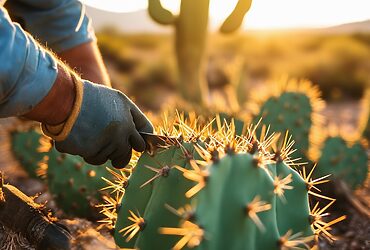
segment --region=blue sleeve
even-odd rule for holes
[[[31,110],[48,94],[56,79],[57,73],[57,60],[48,52],[44,49],[29,35],[17,24],[13,24],[10,19],[6,10],[0,6],[0,117],[18,116],[23,115]]]
[[[11,0],[7,2],[7,8],[10,14],[22,18],[25,24],[25,28],[29,32],[38,40],[43,44],[50,48],[54,51],[59,52],[72,48],[76,46],[96,39],[95,36],[90,19],[85,14],[85,7],[77,0]]]

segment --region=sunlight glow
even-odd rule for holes
[[[299,0],[280,0],[276,1],[270,0],[254,0],[251,9],[245,19],[244,28],[261,29],[288,28],[317,27],[322,27],[370,19],[370,1],[366,0]],[[81,0],[86,4],[102,10],[121,13],[126,12],[133,12],[147,8],[147,0]],[[211,27],[218,27],[223,20],[230,14],[236,4],[237,0],[210,0],[210,5]],[[179,11],[180,0],[161,0],[163,5],[175,13]]]

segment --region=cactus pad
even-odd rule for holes
[[[94,219],[98,217],[98,212],[94,205],[101,201],[102,194],[99,190],[105,187],[105,182],[102,177],[110,176],[109,171],[104,166],[93,166],[85,163],[81,157],[64,154],[62,154],[53,149],[50,153],[46,171],[48,187],[58,205],[65,213],[82,217]]]
[[[22,166],[26,171],[30,177],[34,178],[38,178],[37,170],[39,169],[41,162],[45,160],[52,146],[51,140],[44,136],[43,136],[39,130],[35,128],[31,128],[26,131],[15,131],[11,133],[12,139],[12,150],[15,156],[20,162]]]
[[[296,158],[309,159],[309,151],[313,143],[318,145],[320,132],[318,131],[321,126],[321,118],[318,112],[323,108],[324,104],[320,97],[320,93],[317,87],[307,81],[283,80],[276,85],[271,86],[271,91],[267,91],[266,95],[255,100],[254,106],[255,112],[253,123],[256,123],[262,116],[262,123],[271,126],[271,131],[284,133],[288,130],[296,144],[297,151],[293,153],[292,157]]]
[[[330,178],[343,181],[347,183],[352,189],[355,189],[363,184],[366,180],[368,173],[368,159],[367,152],[364,146],[359,142],[357,142],[351,146],[347,146],[346,142],[341,137],[338,136],[334,137],[329,137],[325,142],[321,151],[321,156],[318,163],[316,174],[318,176],[331,175]]]
[[[267,135],[263,141],[256,141],[255,128],[250,126],[245,136],[236,136],[234,123],[225,124],[215,132],[211,124],[203,128],[193,123],[186,123],[179,118],[177,123],[158,129],[162,135],[179,137],[174,143],[150,155],[146,152],[140,157],[126,186],[119,191],[121,198],[115,199],[116,205],[110,202],[111,206],[103,205],[102,213],[114,219],[115,241],[119,247],[141,249],[180,249],[184,248],[207,249],[285,249],[291,247],[304,247],[313,240],[315,234],[319,234],[326,225],[321,215],[326,209],[309,208],[309,194],[315,194],[311,189],[314,183],[311,178],[312,172],[307,175],[304,170],[301,175],[291,167],[293,163],[288,156],[292,144],[286,141],[275,153],[269,145],[277,138]],[[340,218],[333,222],[344,219]]]

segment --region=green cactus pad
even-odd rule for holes
[[[284,234],[291,229],[293,234],[299,233],[303,234],[300,236],[309,236],[313,234],[309,216],[310,214],[310,210],[309,201],[307,193],[308,191],[308,187],[306,181],[302,178],[298,172],[294,170],[282,162],[277,162],[275,168],[276,166],[276,175],[281,179],[286,178],[291,180],[291,182],[287,184],[289,188],[285,190],[283,195],[277,198],[276,202],[276,206],[278,226],[280,234]],[[294,200],[294,206],[292,203]]]
[[[322,128],[320,112],[324,106],[324,102],[320,98],[321,94],[317,86],[313,86],[311,82],[303,80],[288,80],[284,79],[268,86],[270,89],[263,93],[264,97],[257,97],[251,106],[258,106],[254,116],[253,123],[256,124],[262,118],[262,124],[270,125],[271,132],[278,132],[285,134],[288,130],[295,142],[294,146],[297,150],[291,156],[291,158],[299,158],[306,162],[310,162],[312,146],[320,144],[320,129]],[[258,136],[261,130],[257,131]]]
[[[271,145],[265,141],[259,142],[254,134],[255,128],[250,129],[246,135],[236,136],[234,124],[225,124],[217,130],[212,129],[212,123],[200,128],[193,120],[187,123],[182,120],[184,116],[179,116],[180,121],[172,125],[165,119],[167,126],[157,129],[162,135],[178,137],[175,143],[152,154],[145,153],[140,157],[124,191],[123,198],[117,200],[111,211],[103,210],[109,218],[116,218],[114,238],[119,247],[144,250],[149,249],[229,249],[233,250],[246,249],[254,250],[261,249],[283,249],[305,247],[314,239],[314,235],[321,233],[319,228],[326,227],[321,215],[327,208],[321,209],[316,204],[312,211],[310,207],[309,196],[311,188],[311,171],[307,177],[304,170],[302,176],[293,168],[289,153],[292,149],[288,141],[281,149],[272,151]],[[335,219],[334,223],[344,218]]]
[[[300,93],[288,92],[289,93],[284,93],[278,97],[270,97],[262,106],[260,111],[253,123],[257,123],[259,118],[262,117],[262,122],[267,125],[271,125],[271,131],[285,133],[288,129],[296,145],[299,149],[294,153],[293,157],[305,159],[309,148],[309,133],[312,125],[311,116],[312,110],[309,99],[305,94]]]
[[[101,195],[100,189],[104,188],[106,183],[102,180],[102,176],[107,178],[111,176],[104,166],[93,166],[85,163],[81,157],[58,153],[54,148],[50,153],[49,158],[47,172],[47,181],[49,190],[55,198],[57,205],[67,214],[92,219],[98,218],[98,211],[95,207],[101,200],[102,193]]]
[[[138,162],[134,172],[130,178],[122,202],[118,215],[118,219],[116,224],[115,237],[116,244],[121,247],[130,248],[135,246],[141,249],[170,249],[172,245],[176,243],[176,238],[170,240],[164,235],[159,234],[158,228],[166,225],[177,226],[178,221],[178,217],[165,208],[165,204],[170,204],[175,207],[179,207],[185,205],[187,201],[185,194],[186,190],[190,188],[192,184],[189,180],[183,178],[181,173],[173,167],[178,166],[183,166],[186,168],[190,168],[188,160],[184,154],[185,149],[193,155],[194,149],[191,143],[183,143],[182,148],[173,146],[168,149],[158,151],[153,157],[146,153],[142,155]],[[133,223],[127,219],[130,215],[130,211],[143,217],[145,221],[145,234],[141,234],[127,242],[120,231]],[[153,168],[160,171],[166,168],[166,174],[160,175],[152,181],[143,186],[148,180],[151,180],[157,173],[148,167]]]
[[[278,232],[275,208],[275,198],[273,181],[271,177],[265,169],[256,166],[253,156],[248,154],[238,154],[236,155],[227,155],[218,162],[210,166],[210,174],[206,186],[195,199],[195,204],[198,204],[195,216],[197,224],[204,229],[205,233],[204,239],[198,249],[278,249],[278,244],[280,236]],[[247,207],[257,198],[271,206],[268,210],[256,214],[264,227],[259,228],[253,220],[248,216]]]
[[[321,156],[317,165],[315,175],[322,176],[330,174],[332,176],[328,177],[335,180],[341,180],[347,183],[353,190],[362,185],[366,180],[368,173],[368,160],[367,151],[361,143],[357,142],[350,147],[346,143],[341,137],[329,137],[325,142],[321,151]]]
[[[19,131],[12,132],[11,136],[12,144],[12,150],[15,156],[20,162],[22,166],[26,171],[30,177],[35,178],[39,178],[37,171],[41,162],[43,161],[48,154],[48,152],[51,148],[51,142],[37,130],[31,127],[28,131]]]

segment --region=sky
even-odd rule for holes
[[[292,28],[325,27],[346,23],[366,20],[370,19],[370,0],[253,0],[252,6],[245,18],[243,28],[259,29]],[[81,0],[91,6],[108,11],[121,13],[128,12],[132,12],[147,8],[147,0]],[[211,26],[216,27],[229,15],[236,4],[237,0],[211,0],[210,11],[211,21],[210,19]],[[161,0],[163,5],[175,13],[178,11],[180,0]]]

